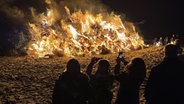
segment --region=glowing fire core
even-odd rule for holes
[[[136,49],[143,46],[144,44],[143,38],[139,36],[138,32],[136,32],[135,27],[132,22],[122,22],[120,16],[113,13],[109,14],[101,14],[93,15],[89,11],[83,12],[79,10],[71,14],[70,11],[66,6],[65,9],[67,14],[67,18],[60,19],[59,23],[55,21],[54,10],[50,9],[48,10],[46,15],[42,15],[38,22],[28,24],[32,39],[28,46],[27,53],[32,56],[41,57],[48,55],[64,55],[71,56],[90,55],[103,53],[104,49],[111,53],[116,53],[120,51],[127,51],[131,50]]]

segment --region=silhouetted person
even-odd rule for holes
[[[90,92],[89,94],[90,87],[88,81],[89,81],[88,76],[80,72],[80,66],[79,62],[75,59],[70,59],[67,64],[67,68],[66,72],[64,72],[60,75],[58,80],[56,81],[53,93],[52,100],[53,104],[87,104],[87,101],[89,97]]]
[[[178,50],[178,55],[181,55],[183,51],[183,49],[181,47],[181,41],[178,37],[175,41],[175,45],[177,46]]]
[[[162,46],[163,44],[163,38],[161,36],[156,44],[156,46]]]
[[[170,44],[165,47],[165,57],[163,61],[158,65],[152,68],[147,83],[145,90],[145,96],[147,104],[184,104],[184,96],[183,98],[184,91],[184,87],[183,83],[184,79],[184,63],[183,63],[178,59],[177,54],[178,54],[177,47],[178,46]]]
[[[125,66],[125,70],[121,73],[116,73],[121,71],[117,71],[121,69],[119,64],[121,63],[121,59],[117,58],[117,65],[115,67],[115,78],[120,84],[120,85],[116,101],[116,104],[139,104],[139,90],[142,83],[143,82],[146,75],[146,66],[144,60],[140,58],[135,58]]]
[[[167,36],[164,38],[164,45],[167,45],[169,40]]]
[[[184,54],[179,54],[181,55],[178,55],[179,60],[183,62],[184,62]]]
[[[93,92],[91,100],[90,99],[89,104],[111,104],[112,96],[112,92],[111,92],[113,81],[113,77],[110,73],[109,66],[110,68],[110,65],[108,61],[103,59],[100,60],[99,59],[94,57],[91,61],[87,68],[87,74],[89,75],[90,79],[90,83],[93,89],[92,92]],[[97,70],[95,74],[92,74],[93,65],[98,62],[98,66]],[[99,60],[99,62],[97,61]]]
[[[170,39],[170,44],[174,44],[176,38],[174,34],[173,34],[171,38]]]
[[[156,37],[153,39],[153,45],[157,45],[156,44],[158,40]]]

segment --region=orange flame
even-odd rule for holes
[[[80,10],[71,14],[69,8],[65,7],[68,17],[65,19],[61,19],[60,24],[60,26],[55,26],[54,22],[55,20],[54,16],[54,11],[52,10],[48,10],[47,15],[42,17],[38,23],[29,23],[29,28],[32,35],[32,40],[30,44],[28,45],[28,49],[27,53],[30,55],[38,57],[43,57],[46,55],[55,55],[55,54],[71,56],[90,55],[103,53],[104,49],[108,51],[108,52],[115,53],[121,51],[127,51],[138,48],[144,46],[144,42],[142,37],[139,36],[138,32],[136,32],[135,27],[132,22],[126,22],[126,21],[123,23],[119,15],[113,14],[115,13],[107,14],[102,14],[92,15],[88,10],[84,13]]]

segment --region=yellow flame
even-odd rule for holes
[[[113,14],[115,13],[107,14],[102,14],[92,15],[88,10],[84,13],[80,10],[71,14],[69,8],[65,7],[68,17],[64,19],[62,17],[60,24],[60,26],[56,25],[55,24],[54,12],[52,9],[48,9],[47,14],[47,16],[41,16],[44,17],[40,19],[40,22],[34,23],[28,23],[30,32],[32,35],[32,40],[30,44],[27,46],[29,47],[27,53],[34,56],[39,57],[43,57],[48,54],[53,55],[58,55],[58,54],[70,56],[89,55],[98,54],[103,53],[104,49],[112,53],[118,52],[121,51],[127,51],[138,48],[144,46],[144,42],[142,37],[140,37],[138,33],[137,34],[134,24],[126,21],[123,23],[119,15]]]

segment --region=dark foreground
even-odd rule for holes
[[[67,61],[71,58],[69,57],[54,57],[46,59],[45,58],[41,58],[37,59],[28,56],[24,57],[0,57],[0,104],[4,104],[6,102],[10,102],[10,104],[41,104],[39,103],[46,104],[51,104],[52,102],[52,94],[55,81],[59,76],[65,68]],[[134,57],[140,57],[144,59],[147,67],[147,78],[149,75],[150,69],[162,61],[164,55],[163,51],[163,47],[152,47],[144,49],[130,52],[124,54],[125,58],[129,60]],[[117,61],[115,61],[117,54],[109,54],[107,55],[99,55],[99,57],[103,57],[105,59],[109,60],[112,70],[111,68],[112,72]],[[79,61],[81,65],[82,70],[85,71],[87,66],[90,61],[91,57],[76,57]],[[142,85],[140,89],[141,90],[140,97],[140,104],[145,104],[145,100],[143,96],[144,87],[146,82],[146,78],[145,81]],[[115,81],[113,90],[114,94],[114,98],[112,102],[115,100],[117,92],[118,86],[118,85]]]

